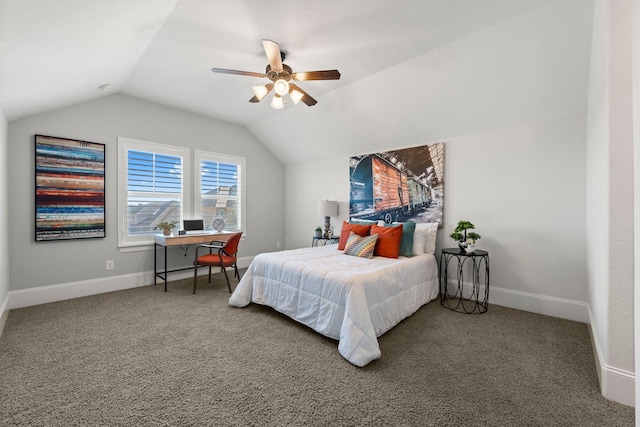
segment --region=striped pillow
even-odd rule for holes
[[[349,255],[365,258],[372,259],[376,243],[378,236],[377,234],[372,235],[363,237],[351,231],[348,239],[345,245],[344,254]]]

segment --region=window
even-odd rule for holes
[[[244,158],[195,150],[193,162],[191,160],[191,150],[183,147],[176,147],[124,138],[119,138],[119,215],[118,224],[120,232],[118,243],[120,247],[145,245],[153,243],[153,235],[159,232],[155,228],[158,223],[164,221],[176,221],[180,230],[184,219],[204,219],[205,230],[210,229],[213,219],[220,217],[226,221],[225,230],[232,231],[244,230],[245,184],[244,176],[246,163]]]
[[[189,182],[185,174],[188,169],[189,149],[168,146],[123,138],[119,138],[119,222],[119,246],[126,246],[153,243],[153,234],[158,232],[155,228],[158,223],[164,221],[173,221],[180,224],[185,213],[186,199],[184,195],[188,194]]]
[[[195,216],[203,219],[205,224],[210,225],[214,219],[219,217],[224,219],[226,224],[225,229],[233,231],[242,231],[243,217],[242,210],[243,206],[242,199],[243,193],[243,173],[245,169],[245,160],[242,158],[211,153],[196,150],[194,163],[199,170],[194,187],[197,191]]]

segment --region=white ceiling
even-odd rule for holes
[[[220,1],[214,0],[0,0],[0,106],[9,120],[102,96],[97,86],[109,83],[115,91],[244,125],[276,113],[266,102],[256,106],[247,102],[253,95],[250,87],[266,80],[251,77],[219,75],[209,71],[213,67],[263,72],[267,62],[261,42],[264,37],[276,40],[287,53],[287,63],[295,70],[339,69],[343,75],[341,81],[304,82],[299,85],[317,100],[323,94],[354,82],[544,2],[540,0],[417,0],[413,1],[361,0]]]
[[[0,107],[9,121],[115,93],[124,94],[246,126],[253,132],[264,132],[266,119],[290,117],[302,120],[313,117],[314,111],[332,107],[336,91],[357,87],[363,81],[378,81],[376,75],[453,42],[517,16],[550,4],[551,0],[274,0],[134,0],[0,0]],[[265,38],[276,40],[287,54],[286,63],[296,71],[337,69],[343,74],[339,81],[299,82],[300,86],[319,102],[313,107],[288,103],[282,111],[271,109],[267,100],[255,105],[247,101],[253,96],[251,87],[267,80],[253,77],[215,74],[209,70],[214,67],[263,72],[267,62],[260,40]],[[270,147],[281,154],[286,149],[273,142]],[[112,91],[102,92],[97,88],[110,83]],[[275,134],[264,138],[267,144],[278,139]],[[294,161],[282,154],[283,163]],[[303,134],[302,130],[294,137],[299,140]],[[357,100],[350,107],[358,110]]]

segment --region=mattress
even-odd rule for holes
[[[364,366],[381,356],[377,338],[419,309],[423,305],[437,297],[439,292],[438,269],[434,255],[423,255],[395,259],[376,256],[370,259],[346,255],[334,245],[261,254],[255,257],[230,298],[229,302],[232,306],[243,307],[253,303],[269,306],[297,321],[330,338],[338,340],[338,349],[341,355],[356,366]]]

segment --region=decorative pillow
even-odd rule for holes
[[[338,245],[338,250],[344,250],[347,241],[349,237],[351,231],[361,236],[368,236],[370,233],[371,225],[367,225],[351,224],[344,221],[343,222],[341,233]]]
[[[407,221],[409,222],[401,223],[395,222],[391,225],[403,224],[403,231],[400,249],[400,256],[411,257],[414,255],[413,250],[414,239],[414,235],[416,223],[411,221]],[[385,226],[390,226],[389,224],[385,224]]]
[[[351,231],[348,239],[345,245],[344,254],[349,255],[365,258],[372,259],[377,240],[378,236],[374,234],[369,236],[363,237]]]
[[[436,240],[438,227],[438,223],[416,223],[416,229],[415,227],[413,250],[414,255],[431,254],[435,254]]]
[[[366,225],[370,225],[375,223],[378,221],[370,220],[365,220],[354,218],[350,218],[349,223],[354,224]]]
[[[417,256],[418,255],[425,255],[425,248],[426,236],[428,232],[428,228],[425,225],[425,223],[416,223],[413,239],[413,254]]]
[[[378,239],[375,248],[374,255],[392,258],[398,258],[400,251],[401,242],[402,240],[403,228],[402,224],[396,226],[382,227],[375,225],[372,226],[370,231],[371,235],[378,234]]]

